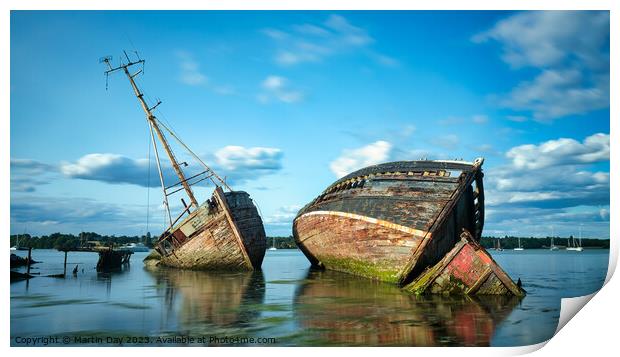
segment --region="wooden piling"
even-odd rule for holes
[[[30,275],[30,269],[32,261],[31,253],[32,249],[32,247],[29,247],[28,249],[28,253],[27,270],[27,275]]]
[[[64,269],[63,276],[66,276],[66,272],[67,260],[67,255],[68,251],[66,249],[64,252]]]

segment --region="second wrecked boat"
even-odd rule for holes
[[[160,181],[163,191],[169,226],[161,235],[156,243],[157,256],[153,259],[146,259],[145,263],[156,260],[158,264],[185,269],[228,270],[255,270],[260,269],[266,249],[266,239],[262,220],[257,209],[248,193],[241,191],[233,191],[228,185],[179,139],[177,135],[158,120],[152,112],[161,102],[149,108],[133,77],[141,73],[142,69],[132,74],[128,69],[135,65],[144,65],[144,60],[140,59],[132,61],[125,52],[127,62],[113,68],[111,64],[111,57],[106,57],[101,60],[109,67],[105,75],[118,71],[123,71],[129,80],[132,88],[146,115],[158,168]],[[192,157],[202,165],[204,170],[186,177],[170,147],[162,128],[182,145]],[[167,155],[178,179],[177,183],[165,185],[155,137],[157,137]],[[190,186],[209,179],[216,187],[211,198],[199,205]],[[184,208],[175,220],[171,216],[167,197],[184,190],[190,204],[181,199]],[[187,166],[187,162],[180,165]]]
[[[524,291],[512,281],[479,244],[484,224],[484,195],[482,166],[484,159],[480,158],[471,163],[459,161],[399,161],[370,166],[354,172],[338,180],[310,203],[300,210],[293,224],[293,234],[299,247],[313,265],[397,284],[417,293],[522,295]]]
[[[385,163],[364,168],[347,175],[328,187],[324,192],[299,211],[294,221],[293,234],[298,245],[313,265],[398,284],[404,286],[411,283],[426,270],[438,263],[455,247],[463,230],[471,232],[473,242],[480,240],[484,222],[484,198],[482,165],[484,160],[480,158],[471,163],[459,161],[405,161]]]

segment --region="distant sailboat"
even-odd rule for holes
[[[272,240],[272,246],[267,250],[274,251],[278,249],[275,246],[275,237],[273,237]]]
[[[579,242],[575,241],[575,237],[569,238],[568,243],[569,246],[565,249],[568,251],[583,251],[583,247],[581,245],[581,225],[579,228]]]
[[[503,248],[501,247],[500,238],[497,239],[497,244],[495,248],[495,250],[499,251],[503,251]]]
[[[518,247],[517,247],[512,250],[519,251],[523,251],[524,249],[521,245],[520,237],[518,237]]]
[[[551,227],[552,231],[551,242],[550,246],[550,250],[556,250],[560,249],[558,247],[554,245],[554,232],[553,227]]]
[[[16,244],[10,248],[11,251],[24,250],[29,250],[27,249],[29,248],[20,246],[20,236],[18,233],[16,240]],[[26,231],[24,228],[24,236]]]

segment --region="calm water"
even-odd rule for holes
[[[267,251],[262,272],[248,273],[197,272],[158,268],[146,269],[140,260],[148,253],[135,253],[130,268],[111,274],[96,274],[97,255],[93,253],[68,253],[68,278],[37,277],[27,282],[10,283],[11,305],[11,345],[16,346],[26,337],[65,336],[101,337],[107,346],[107,338],[150,336],[149,345],[170,345],[165,342],[152,340],[158,336],[206,336],[207,344],[210,337],[275,338],[276,345],[310,345],[505,346],[533,344],[550,338],[556,328],[560,310],[560,298],[589,294],[601,288],[607,269],[609,250],[589,250],[577,252],[537,250],[492,252],[495,259],[514,280],[520,277],[528,294],[522,301],[500,297],[477,298],[461,297],[418,297],[402,292],[393,286],[340,273],[312,271],[302,252],[295,250]],[[63,254],[53,250],[33,250],[33,259],[40,261],[32,271],[44,275],[62,273]],[[76,264],[80,267],[76,277],[69,273]]]

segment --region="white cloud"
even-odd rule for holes
[[[510,121],[517,122],[524,122],[528,120],[528,118],[524,116],[514,115],[509,115],[505,117]]]
[[[307,23],[299,25],[297,25],[293,26],[294,30],[302,34],[315,36],[326,37],[330,35],[330,32],[324,28],[323,27]]]
[[[351,172],[364,167],[384,162],[388,160],[390,156],[390,152],[392,148],[392,144],[386,141],[381,140],[357,149],[348,149],[343,151],[341,156],[330,163],[330,169],[338,178],[346,175]]]
[[[43,174],[50,171],[56,171],[57,169],[52,165],[46,164],[32,159],[28,159],[10,158],[10,165],[12,170],[25,170],[28,174],[37,175]]]
[[[279,226],[291,226],[293,220],[297,213],[302,207],[301,205],[292,205],[288,206],[283,206],[279,208],[276,212],[271,215],[264,218],[264,223],[268,225]]]
[[[517,207],[512,206],[501,208],[490,208],[486,210],[485,235],[508,235],[542,237],[551,236],[552,225],[555,234],[563,237],[578,236],[579,226],[583,224],[582,231],[584,237],[609,238],[609,218],[600,214],[608,209],[590,206],[579,206],[568,208],[551,208]]]
[[[277,170],[281,168],[282,151],[278,148],[260,147],[255,147],[247,148],[240,146],[227,146],[216,151],[214,155],[218,165],[227,170],[245,170],[249,169],[262,170]]]
[[[472,117],[472,121],[477,124],[485,124],[487,123],[489,119],[488,116],[484,115],[475,115]]]
[[[517,168],[538,169],[552,166],[578,164],[585,164],[603,161],[608,161],[610,156],[610,138],[608,134],[598,133],[585,138],[583,142],[579,142],[573,139],[563,138],[548,141],[537,145],[531,144],[518,146],[509,150],[506,155],[512,162],[513,166]]]
[[[596,134],[585,138],[583,142],[563,138],[552,140],[536,145],[532,144],[517,146],[507,151],[506,157],[511,160],[509,165],[493,168],[486,171],[486,197],[489,206],[498,207],[512,206],[546,208],[563,208],[579,206],[609,206],[610,177],[608,172],[586,170],[585,166],[598,162],[609,161],[609,134]]]
[[[63,161],[60,165],[60,170],[66,177],[71,178],[99,181],[115,184],[125,183],[143,186],[147,186],[147,181],[149,165],[148,159],[132,159],[119,154],[103,153],[95,153],[85,155],[73,163]],[[160,185],[156,178],[150,182],[151,188]],[[170,175],[165,182],[171,182],[172,179]]]
[[[74,197],[45,197],[28,195],[30,196],[11,197],[11,226],[27,226],[30,234],[48,234],[52,232],[71,232],[76,233],[84,230],[107,234],[144,234],[146,229],[145,215],[147,204],[114,204],[86,198]],[[160,232],[164,226],[155,220],[150,225],[149,229],[155,232]],[[149,209],[155,214],[159,211],[154,203]]]
[[[607,59],[601,56],[601,48],[606,46],[609,36],[609,13],[605,11],[600,12],[586,11],[529,11],[519,13],[498,22],[492,29],[474,36],[473,41],[479,43],[494,40],[502,44],[503,48],[503,60],[516,68],[528,66],[543,68],[560,65],[566,60],[574,57],[583,62],[589,67],[598,67],[607,65]]]
[[[349,23],[347,19],[342,16],[338,15],[332,15],[325,21],[325,26],[335,31],[341,37],[344,42],[353,46],[363,46],[368,44],[374,41],[367,33],[366,31]]]
[[[289,83],[288,79],[280,76],[270,75],[260,84],[265,91],[258,95],[259,101],[266,103],[273,99],[287,103],[293,103],[301,101],[303,98],[303,93],[297,90],[291,89]]]
[[[436,138],[434,141],[435,144],[445,149],[450,150],[454,150],[459,144],[460,140],[458,136],[454,134],[449,134],[445,135],[442,135]]]
[[[268,28],[262,30],[263,34],[273,39],[280,40],[287,38],[289,35],[285,32],[276,29]]]
[[[599,76],[591,83],[587,83],[584,79],[581,71],[573,69],[567,70],[544,70],[535,78],[531,81],[522,82],[508,94],[506,98],[500,101],[501,105],[517,110],[524,110],[533,112],[535,120],[548,120],[565,116],[583,114],[593,110],[602,109],[609,106],[609,76]]]
[[[98,181],[113,184],[131,184],[145,187],[149,184],[153,187],[159,187],[160,183],[155,172],[150,175],[150,183],[147,183],[149,166],[148,159],[133,159],[119,154],[103,153],[87,154],[74,162],[61,162],[60,171],[68,178]],[[240,146],[227,146],[218,150],[212,155],[205,155],[214,160],[211,166],[220,176],[225,177],[229,184],[237,184],[252,179],[257,179],[265,175],[277,172],[282,168],[281,160],[283,156],[282,150],[276,148],[256,147],[247,148]],[[166,184],[179,181],[166,159],[162,159],[162,170],[164,174],[164,180]],[[192,161],[188,161],[189,167],[182,167],[187,178],[204,171],[202,166]],[[149,168],[153,171],[157,169],[154,162]]]
[[[354,25],[341,15],[330,15],[323,23],[305,23],[292,26],[290,32],[272,28],[261,30],[265,35],[274,40],[277,45],[274,58],[275,62],[284,66],[291,66],[305,63],[320,62],[329,57],[349,53],[360,52],[379,64],[389,67],[396,67],[400,64],[395,58],[370,50],[369,46],[375,41],[365,29]]]
[[[34,192],[38,186],[45,185],[52,181],[58,172],[58,167],[30,159],[10,158],[10,190],[16,192]]]
[[[183,83],[190,86],[201,86],[208,89],[213,92],[220,95],[234,95],[236,92],[234,87],[228,84],[214,83],[215,82],[201,71],[199,62],[195,60],[194,56],[190,53],[186,51],[179,51],[175,54],[179,60],[179,65],[180,69],[179,80]]]
[[[531,112],[535,120],[546,121],[571,115],[581,115],[591,111],[609,107],[609,11],[530,11],[516,14],[498,22],[494,27],[473,37],[473,41],[479,43],[493,40],[501,44],[503,50],[502,59],[513,68],[532,67],[541,70],[533,79],[521,82],[498,103],[503,106],[519,111]]]
[[[283,87],[286,80],[282,77],[271,75],[273,76],[269,76],[263,81],[262,86],[267,89],[271,90],[275,90],[279,89]]]
[[[192,55],[187,52],[181,51],[176,54],[180,61],[180,66],[181,72],[179,80],[184,83],[188,85],[195,86],[205,84],[208,80],[207,76],[204,75],[200,70],[198,62],[195,61]]]

